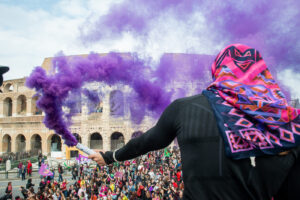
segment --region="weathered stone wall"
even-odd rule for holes
[[[43,123],[44,113],[36,113],[37,108],[36,108],[34,96],[35,92],[24,86],[25,82],[25,78],[22,79],[10,80],[4,82],[2,89],[3,93],[0,94],[0,152],[6,152],[9,144],[3,144],[4,140],[7,143],[7,140],[2,139],[8,135],[12,138],[10,140],[11,152],[16,152],[18,148],[18,144],[17,137],[24,136],[26,145],[24,151],[32,150],[32,143],[34,143],[34,137],[37,133],[41,138],[42,153],[46,155],[50,153],[50,143],[54,132],[45,127]],[[86,106],[82,105],[82,112],[75,115],[73,119],[74,124],[70,127],[71,133],[77,133],[81,138],[83,144],[90,147],[90,139],[92,134],[96,132],[102,136],[103,146],[104,150],[111,150],[111,137],[113,133],[118,132],[123,135],[125,143],[129,141],[133,133],[137,131],[145,132],[147,130],[153,125],[154,120],[146,117],[141,125],[133,125],[130,120],[130,114],[128,114],[128,106],[125,102],[125,115],[122,117],[112,117],[110,114],[110,109],[109,98],[110,92],[121,88],[124,95],[126,95],[126,91],[130,91],[128,87],[117,86],[113,87],[105,86],[101,86],[104,93],[103,104],[103,109],[102,113],[93,113],[89,114]],[[4,101],[9,97],[12,101],[12,116],[7,116],[4,111],[8,107]],[[26,112],[18,112],[21,103],[19,100],[21,95],[24,95],[26,99]],[[99,83],[95,83],[85,86],[89,88],[97,88]],[[13,85],[13,90],[9,91],[5,89],[8,85]],[[65,145],[62,145],[62,150],[64,154],[66,150]]]

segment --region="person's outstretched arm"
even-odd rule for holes
[[[177,134],[177,131],[179,127],[178,119],[179,112],[178,101],[175,101],[167,107],[161,116],[156,125],[145,133],[140,136],[136,138],[131,139],[125,146],[119,149],[115,152],[115,156],[116,160],[121,161],[129,160],[144,154],[150,151],[158,150],[167,146],[173,141]],[[95,161],[100,165],[110,164],[114,162],[113,155],[113,151],[108,151],[104,153],[101,151],[101,155],[97,154],[90,155],[89,157]]]

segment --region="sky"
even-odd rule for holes
[[[161,55],[166,52],[177,53],[193,53],[215,55],[228,44],[228,40],[212,39],[216,34],[210,26],[210,20],[217,20],[215,16],[204,17],[202,12],[192,12],[188,15],[182,15],[181,19],[178,18],[183,10],[185,12],[194,11],[189,7],[180,8],[180,4],[172,10],[165,9],[164,5],[160,5],[162,9],[157,11],[151,10],[156,16],[150,14],[144,15],[137,13],[137,16],[145,17],[148,21],[145,28],[137,35],[134,28],[130,29],[122,29],[118,35],[114,35],[112,31],[114,27],[109,30],[105,27],[101,21],[97,23],[102,16],[107,16],[103,19],[110,19],[109,14],[112,10],[125,9],[141,10],[142,13],[145,6],[137,9],[133,8],[140,5],[129,4],[124,9],[122,6],[126,0],[39,0],[0,0],[0,65],[10,66],[10,71],[3,76],[5,80],[20,78],[29,76],[34,67],[42,64],[45,57],[54,57],[57,53],[62,52],[67,55],[87,54],[91,52],[105,53],[110,51],[125,52],[136,52],[142,57],[146,58],[151,57],[154,63],[158,62]],[[292,97],[300,97],[300,90],[295,86],[300,85],[300,71],[298,66],[294,66],[283,70],[277,76],[278,80],[291,91]],[[283,19],[290,20],[295,12],[290,6],[289,11]],[[242,40],[251,40],[253,35],[258,35],[263,33],[257,31]],[[95,34],[106,36],[105,39],[95,38]],[[255,29],[262,29],[265,24],[261,24]],[[145,5],[155,9],[155,5],[150,4]],[[198,1],[188,0],[193,5]],[[280,24],[274,26],[279,26],[285,22],[283,20]],[[292,31],[285,27],[284,31]],[[92,32],[94,26],[96,31]],[[261,52],[263,56],[267,53]],[[118,16],[126,18],[127,16]]]
[[[78,38],[80,34],[79,29],[80,25],[90,16],[95,13],[105,13],[112,1],[101,0],[87,1],[72,0],[72,1],[45,0],[41,1],[33,0],[0,0],[0,65],[10,66],[10,71],[3,77],[7,80],[29,76],[34,67],[42,64],[44,58],[53,56],[62,51],[67,55],[86,54],[92,51],[101,52],[108,52],[114,49],[121,51],[130,50],[130,46],[124,45],[113,45],[108,48],[100,44],[86,46],[82,44]]]

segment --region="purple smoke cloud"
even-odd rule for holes
[[[130,1],[125,1],[120,4],[114,4],[110,9],[109,13],[101,17],[93,23],[88,23],[88,21],[80,27],[81,34],[81,38],[87,43],[96,41],[108,38],[117,38],[121,36],[123,32],[131,32],[139,36],[143,35],[147,35],[147,31],[152,21],[156,19],[164,12],[173,12],[175,17],[183,21],[186,17],[187,13],[192,13],[197,5],[198,0],[163,0],[165,1],[158,0],[154,0],[150,1],[144,0],[141,1],[137,0],[132,0]]]
[[[210,68],[205,65],[198,65],[199,58],[207,61],[212,62],[212,56],[176,54],[178,55],[166,54],[156,70],[142,62],[135,54],[126,54],[110,53],[104,56],[96,54],[91,54],[87,57],[74,56],[72,57],[58,56],[53,59],[53,69],[56,73],[47,73],[43,68],[39,67],[35,69],[27,80],[26,85],[31,88],[34,88],[40,96],[37,104],[45,113],[44,123],[49,129],[53,129],[56,133],[61,135],[65,142],[69,146],[73,146],[77,144],[76,138],[69,132],[70,120],[75,111],[81,103],[81,93],[88,97],[88,99],[95,102],[99,102],[99,97],[94,93],[86,89],[82,89],[85,83],[96,81],[102,82],[109,85],[119,84],[119,83],[130,86],[134,91],[125,98],[135,105],[130,107],[132,122],[140,123],[149,110],[149,116],[157,118],[170,102],[175,91],[172,87],[172,83],[178,80],[183,80],[182,74],[186,75],[184,80],[193,81],[197,81],[200,77],[205,75]],[[117,95],[111,100],[116,103],[112,108],[116,115],[123,115],[124,110],[118,103],[121,97],[125,99],[122,95]],[[69,112],[65,113],[62,107],[69,107]],[[189,72],[198,71],[197,76]]]
[[[124,99],[125,101],[123,93],[119,90],[115,90],[110,93],[110,114],[114,116],[124,116]]]
[[[88,99],[90,101],[96,104],[98,104],[100,101],[100,99],[97,92],[86,89],[83,89],[82,92]]]
[[[183,28],[187,29],[187,36],[201,37],[204,33],[204,28],[211,34],[205,35],[212,45],[206,49],[213,49],[216,54],[219,51],[225,46],[236,43],[242,43],[255,48],[260,51],[274,76],[283,70],[289,68],[299,73],[300,53],[300,2],[296,0],[283,1],[279,0],[270,1],[264,0],[254,0],[250,2],[242,1],[238,2],[224,1],[220,0],[214,1],[204,1],[190,0],[186,1],[178,0],[173,1],[171,0],[164,1],[156,0],[151,1],[145,0],[125,0],[120,3],[112,5],[109,11],[106,15],[102,16],[95,22],[86,23],[92,26],[87,26],[83,25],[81,38],[84,43],[92,43],[105,40],[109,38],[115,39],[122,37],[123,33],[130,33],[136,38],[143,38],[140,40],[146,47],[149,37],[149,33],[159,25],[167,27],[169,26],[167,19],[168,17],[184,23],[186,27],[172,27],[175,33],[179,29]],[[194,53],[198,53],[196,49],[201,49],[201,52],[205,51],[201,43],[188,43],[181,49],[183,53],[191,49],[195,49]],[[204,19],[204,23],[201,17],[194,17],[194,13],[200,13]],[[205,25],[201,28],[197,25],[200,23]],[[178,40],[185,40],[185,38],[178,38]],[[166,36],[162,33],[162,38]]]

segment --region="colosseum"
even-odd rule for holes
[[[44,113],[36,107],[37,96],[35,96],[35,91],[31,90],[25,86],[26,77],[21,79],[8,80],[4,81],[1,88],[0,99],[0,148],[2,153],[11,152],[29,152],[42,153],[51,157],[64,158],[76,157],[79,152],[74,148],[70,148],[63,144],[62,139],[51,130],[45,127],[43,123]],[[87,106],[79,101],[78,112],[72,119],[73,123],[70,128],[71,132],[75,135],[79,142],[93,149],[113,150],[122,146],[132,138],[141,134],[150,128],[156,121],[149,117],[145,117],[141,124],[137,125],[132,123],[130,119],[130,114],[129,103],[124,101],[129,89],[128,86],[110,86],[99,83],[92,83],[87,86],[92,90],[100,90],[103,94],[100,105],[99,103],[91,113]],[[199,83],[193,83],[184,81],[173,83],[172,87],[179,90],[187,90],[188,94],[192,94]],[[190,62],[194,62],[191,57],[184,54],[169,54],[165,56],[171,57],[172,62],[176,63],[180,60],[185,65],[190,65]],[[48,71],[51,67],[51,58],[45,58],[42,67]],[[124,113],[121,117],[115,113]]]

